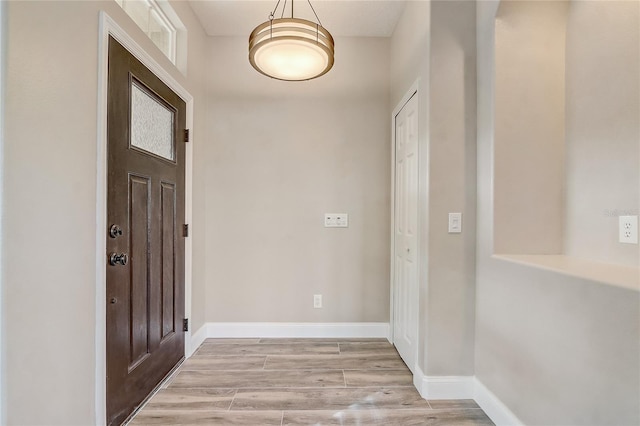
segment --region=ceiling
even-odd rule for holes
[[[401,0],[313,0],[312,4],[323,26],[331,32],[333,36],[368,37],[390,37],[403,10],[405,1]],[[277,0],[189,0],[190,5],[200,21],[207,34],[211,36],[243,36],[248,37],[251,31],[259,24],[266,21],[276,5]],[[294,5],[294,17],[310,20],[316,22],[315,18],[307,0],[295,0]],[[291,0],[287,0],[287,12],[285,16],[290,16],[290,10]],[[281,0],[276,17],[280,16],[284,0]]]

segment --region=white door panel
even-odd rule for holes
[[[394,343],[399,353],[409,368],[413,371],[415,366],[417,349],[418,293],[417,270],[418,180],[418,140],[417,97],[415,93],[398,114],[395,119],[396,148],[395,157],[395,195],[394,199],[395,217],[395,224],[394,247],[395,252],[394,279]]]

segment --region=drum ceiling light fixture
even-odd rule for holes
[[[334,41],[332,36],[322,25],[310,1],[307,0],[317,20],[317,23],[299,18],[294,18],[293,11],[293,0],[291,0],[291,18],[284,18],[285,9],[287,0],[283,3],[281,18],[274,18],[280,4],[280,0],[269,16],[269,20],[259,25],[254,29],[249,38],[249,60],[252,66],[259,72],[271,78],[287,81],[301,81],[314,79],[327,73],[332,67],[334,63]]]

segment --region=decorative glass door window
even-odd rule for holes
[[[160,99],[134,80],[131,82],[131,126],[130,145],[134,147],[171,161],[175,161],[174,131],[175,111],[167,107]]]

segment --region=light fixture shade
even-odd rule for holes
[[[288,81],[301,81],[313,79],[326,74],[332,67],[334,63],[334,40],[330,33],[320,25],[307,20],[295,18],[281,18],[268,21],[255,28],[249,39],[249,61],[256,70],[265,75],[276,79]]]

